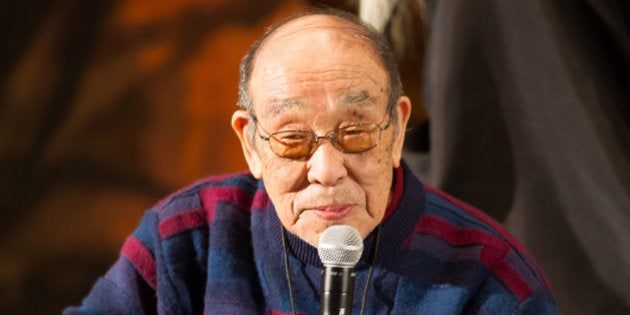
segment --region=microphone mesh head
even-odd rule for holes
[[[363,250],[363,241],[358,231],[351,226],[343,225],[336,225],[327,228],[320,236],[318,246],[318,253],[321,260],[324,265],[347,267],[354,267],[359,260]]]

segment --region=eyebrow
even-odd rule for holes
[[[356,92],[352,92],[348,94],[340,96],[339,105],[351,105],[368,106],[374,104],[376,101],[376,97],[372,95],[368,90],[363,90]]]
[[[265,112],[266,116],[273,115],[277,115],[292,109],[302,110],[306,104],[302,99],[298,98],[289,98],[287,99],[276,99],[272,100],[270,106]]]

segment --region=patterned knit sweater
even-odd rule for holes
[[[80,307],[66,308],[65,314],[291,314],[291,304],[285,267],[281,225],[262,183],[246,173],[205,179],[166,198],[145,214],[136,230],[124,243],[120,257],[103,278],[98,280]],[[422,184],[404,164],[395,171],[394,196],[381,226],[376,261],[366,297],[365,314],[557,314],[556,307],[546,280],[534,261],[524,248],[500,226],[479,211],[437,190]],[[300,314],[318,314],[322,266],[316,248],[285,231],[292,291],[296,312]],[[364,252],[356,268],[353,314],[359,313],[378,233],[374,232],[364,240]]]

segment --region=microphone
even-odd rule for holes
[[[326,315],[333,314],[338,315],[351,314],[352,309],[355,273],[354,272],[354,267],[361,257],[363,249],[363,241],[357,230],[352,227],[345,225],[335,225],[327,228],[320,236],[318,246],[318,254],[324,266],[322,273],[322,283],[320,307],[320,315]]]

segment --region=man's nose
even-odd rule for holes
[[[310,157],[307,162],[308,174],[308,180],[312,183],[317,183],[326,186],[332,186],[339,182],[343,178],[347,175],[347,170],[344,163],[345,158],[345,154],[333,146],[332,141],[327,141],[321,137],[317,147]]]

